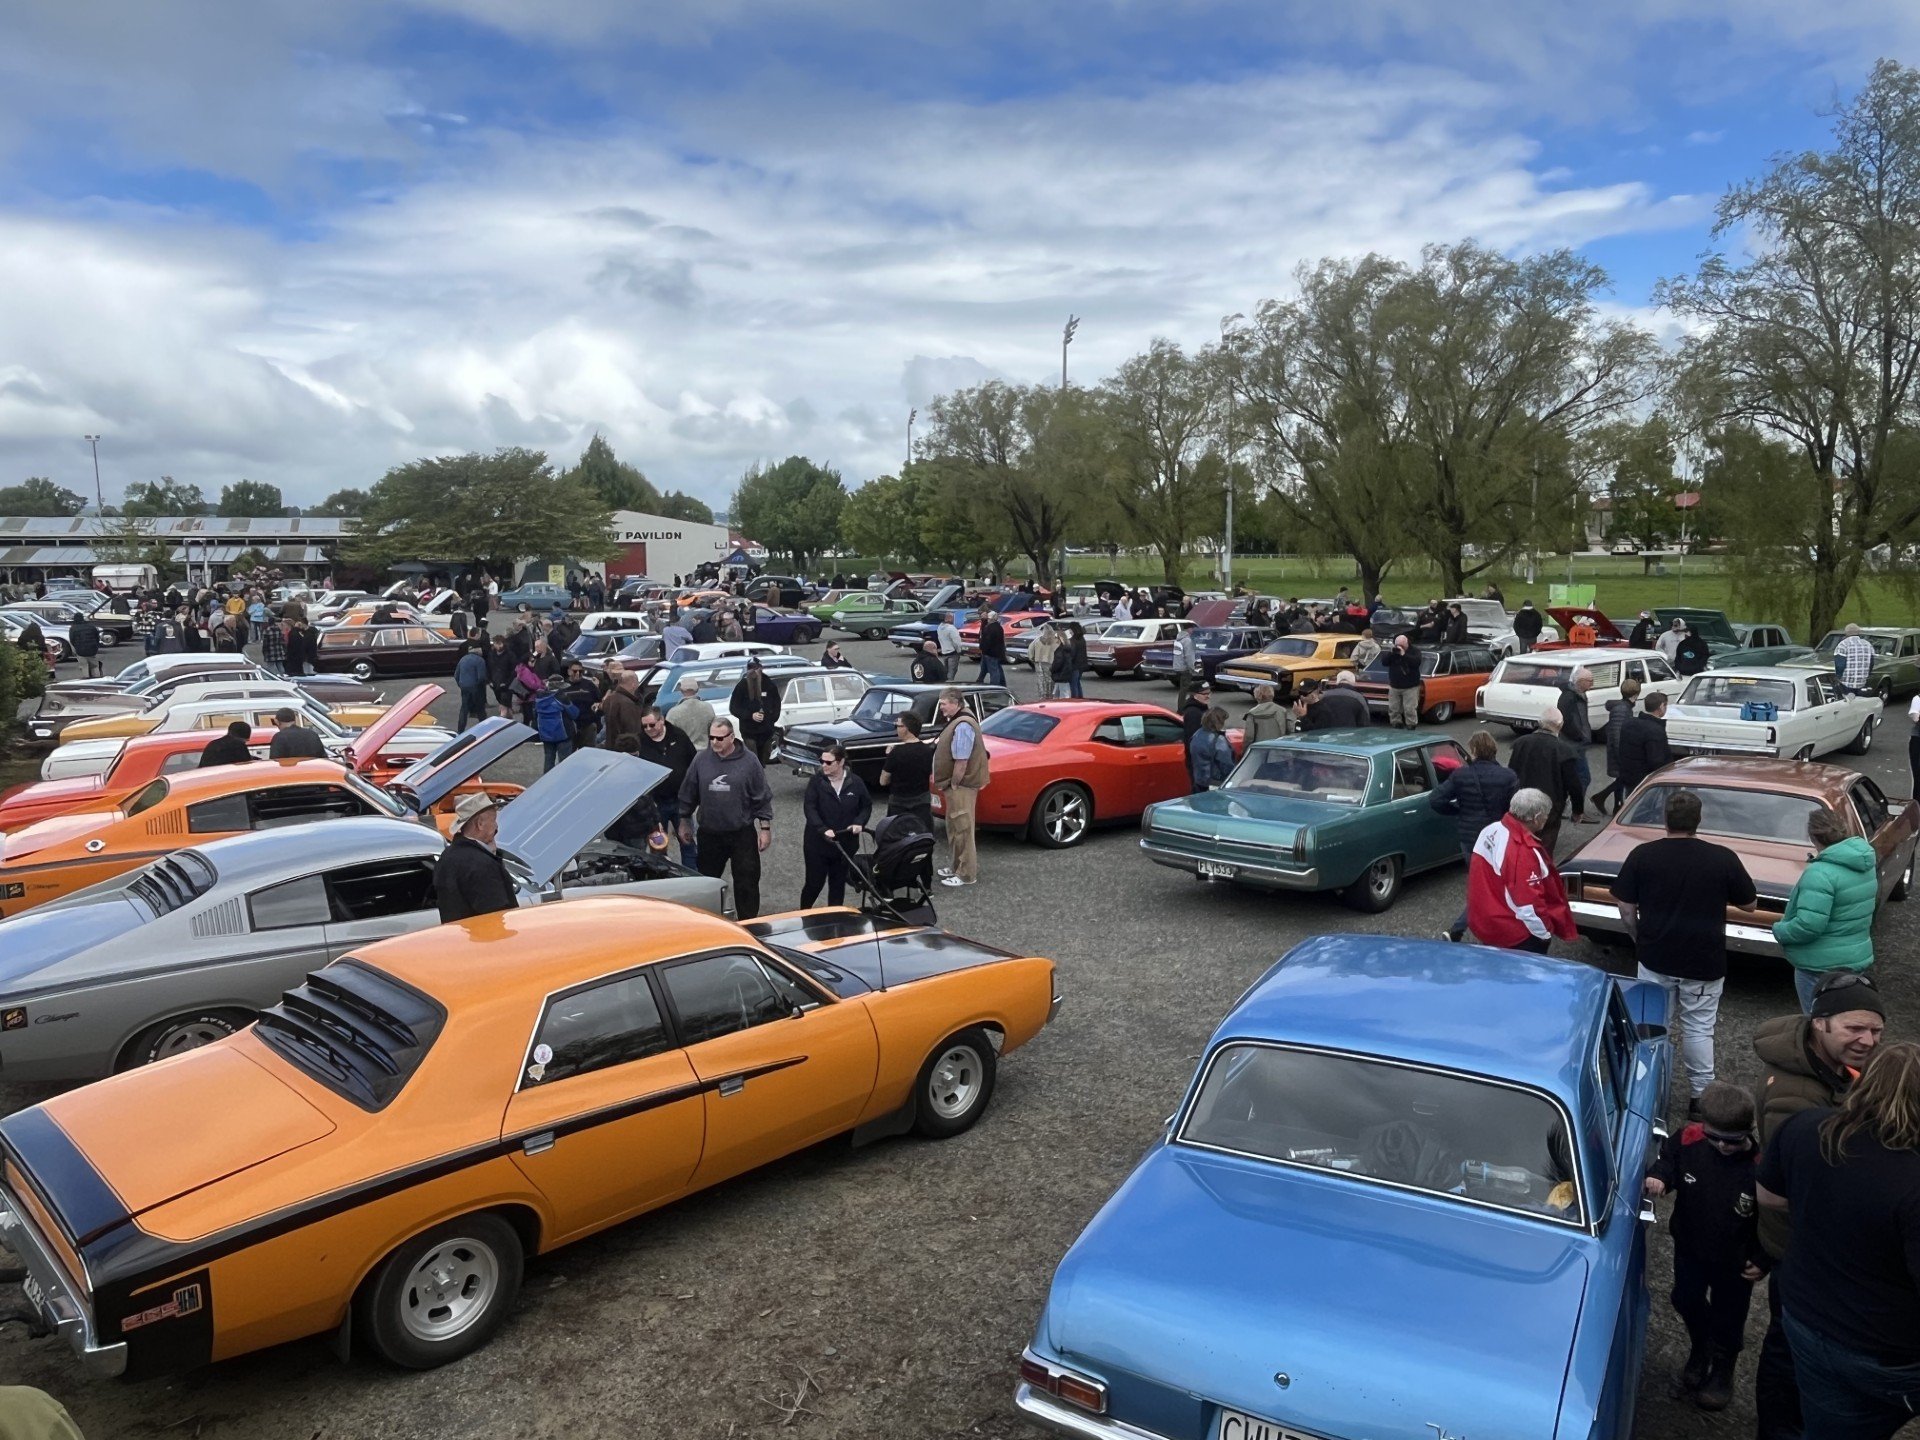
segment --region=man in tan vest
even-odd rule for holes
[[[989,777],[988,755],[976,719],[965,710],[961,690],[949,687],[941,696],[939,706],[946,723],[935,748],[931,781],[934,792],[942,793],[952,864],[939,870],[943,886],[957,887],[975,884],[978,877],[974,838],[975,814],[979,791],[987,785]]]

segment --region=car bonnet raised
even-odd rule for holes
[[[550,884],[563,868],[590,842],[670,774],[666,768],[633,755],[591,749],[572,754],[500,810],[498,844],[501,853],[525,872],[525,879],[538,888]]]

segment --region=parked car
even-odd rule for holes
[[[1008,664],[1025,665],[1032,669],[1031,646],[1043,627],[1035,627],[1007,637]],[[1103,635],[1115,625],[1122,623],[1109,617],[1091,615],[1083,617],[1075,617],[1075,623],[1080,624],[1084,638],[1090,643]],[[1063,636],[1067,633],[1065,621],[1054,621],[1054,629]]]
[[[1920,627],[1861,627],[1862,635],[1874,649],[1874,657],[1869,684],[1884,703],[1898,695],[1910,695],[1920,691]],[[1789,668],[1833,671],[1837,645],[1845,636],[1844,630],[1834,630],[1822,637],[1812,654],[1797,660],[1782,662]]]
[[[1037,627],[1055,622],[1051,611],[1042,609],[1017,609],[998,613],[1006,638],[1033,631]],[[984,618],[977,614],[957,626],[963,654],[972,659],[979,659],[979,633]]]
[[[1546,707],[1557,704],[1559,693],[1570,686],[1576,672],[1584,670],[1594,682],[1587,694],[1589,720],[1595,736],[1602,735],[1607,721],[1606,702],[1619,698],[1620,683],[1628,677],[1641,681],[1643,694],[1657,685],[1666,685],[1671,694],[1679,680],[1665,656],[1656,651],[1621,648],[1546,649],[1504,659],[1488,681],[1475,693],[1474,708],[1483,719],[1496,721],[1517,732],[1535,729]]]
[[[294,686],[322,705],[352,707],[379,703],[379,693],[370,683],[342,675],[291,676],[247,664],[204,667],[173,667],[125,689],[109,684],[48,686],[24,728],[29,745],[44,746],[57,745],[68,728],[84,720],[137,713],[156,700],[170,695],[184,685],[218,680]]]
[[[1155,863],[1216,881],[1262,889],[1313,892],[1337,890],[1348,904],[1373,913],[1389,909],[1399,897],[1407,875],[1460,863],[1461,855],[1453,820],[1432,810],[1428,795],[1466,756],[1454,739],[1405,731],[1328,730],[1263,742],[1250,747],[1224,786],[1150,806],[1143,815],[1141,849]]]
[[[1496,658],[1502,658],[1519,650],[1518,640],[1513,628],[1513,614],[1502,602],[1485,597],[1457,596],[1444,598],[1442,603],[1450,605],[1458,604],[1467,621],[1469,639],[1485,644],[1495,652]],[[1555,643],[1561,640],[1561,632],[1554,623],[1545,623],[1538,639],[1543,643]],[[1384,644],[1387,639],[1376,630],[1376,637]]]
[[[581,634],[568,647],[566,653],[569,659],[580,661],[588,671],[601,672],[609,659],[618,658],[624,663],[630,662],[651,665],[663,659],[664,642],[658,634],[614,630],[600,630]]]
[[[1753,880],[1759,897],[1759,914],[1728,910],[1725,941],[1731,952],[1779,957],[1782,953],[1770,926],[1784,915],[1789,898],[1809,859],[1806,823],[1812,812],[1823,807],[1840,818],[1852,834],[1869,840],[1876,854],[1880,900],[1905,900],[1912,892],[1916,838],[1920,836],[1920,807],[1911,799],[1890,800],[1870,776],[1823,764],[1697,757],[1679,760],[1650,777],[1618,808],[1613,818],[1561,865],[1574,917],[1584,934],[1625,935],[1610,887],[1627,855],[1638,845],[1664,836],[1666,799],[1682,788],[1697,795],[1703,804],[1699,835],[1736,851]]]
[[[887,684],[870,686],[846,720],[830,724],[787,725],[776,756],[798,776],[818,773],[820,754],[833,742],[847,746],[847,767],[871,787],[877,787],[887,748],[896,742],[896,715],[909,710],[917,715],[923,723],[922,739],[935,741],[946,724],[937,704],[947,685]],[[964,705],[979,720],[1013,704],[1012,693],[1002,686],[960,685]]]
[[[1195,664],[1189,675],[1212,682],[1220,666],[1259,653],[1271,639],[1271,631],[1263,627],[1227,626],[1210,626],[1194,630]],[[1181,681],[1174,645],[1155,645],[1145,652],[1140,665],[1141,674],[1165,679],[1177,687]]]
[[[990,758],[990,781],[977,797],[976,826],[983,829],[1016,829],[1044,848],[1067,848],[1080,844],[1095,826],[1135,820],[1148,805],[1190,793],[1184,729],[1178,716],[1161,707],[1140,704],[1053,700],[1002,708],[983,721],[982,732]],[[933,795],[933,814],[944,816],[943,796]],[[1228,734],[1237,752],[1245,739],[1238,730]]]
[[[51,663],[64,663],[74,658],[68,624],[50,613],[38,612],[15,605],[0,608],[0,621],[6,621],[18,631],[24,631],[27,625],[32,624],[39,627],[47,650],[52,657]]]
[[[862,639],[880,639],[895,625],[926,619],[931,609],[915,599],[887,598],[871,592],[857,592],[849,595],[842,604],[833,610],[826,622],[830,627],[853,634]]]
[[[501,608],[522,611],[545,611],[557,605],[564,609],[571,608],[573,597],[564,584],[546,581],[527,581],[511,589],[502,589],[494,603]]]
[[[374,722],[386,709],[378,700],[362,705],[326,706],[289,677],[274,676],[259,680],[242,678],[236,671],[208,679],[189,679],[162,692],[149,695],[139,708],[97,715],[68,724],[59,732],[62,745],[85,740],[125,738],[161,730],[199,728],[193,725],[174,725],[167,723],[174,710],[210,702],[231,702],[235,705],[259,701],[327,714],[344,726],[358,728]]]
[[[691,678],[704,690],[724,684],[728,693],[745,674],[748,656],[729,656],[699,661],[663,662],[640,674],[638,689],[644,703],[660,703],[664,710],[678,701],[680,680]],[[764,671],[771,680],[780,672],[817,669],[819,663],[805,657],[784,653],[757,655]]]
[[[189,668],[198,670],[237,669],[255,669],[257,663],[241,652],[180,652],[144,656],[124,665],[115,675],[90,678],[72,678],[51,683],[49,690],[63,694],[129,689],[177,669]]]
[[[1420,647],[1421,682],[1420,720],[1438,724],[1474,712],[1476,694],[1487,682],[1500,661],[1489,643]],[[1388,674],[1383,656],[1359,675],[1357,688],[1366,699],[1370,710],[1384,715],[1390,711]]]
[[[763,574],[749,581],[746,587],[746,598],[761,606],[782,610],[798,610],[813,592],[813,585],[798,577]]]
[[[947,609],[928,612],[924,618],[899,624],[888,630],[886,637],[894,647],[917,651],[927,639],[937,639],[938,626],[949,621],[957,628],[978,620],[980,611],[968,609]]]
[[[1843,693],[1830,675],[1773,667],[1743,667],[1712,670],[1693,676],[1668,711],[1666,729],[1669,745],[1679,754],[1750,755],[1808,760],[1842,749],[1851,754],[1865,754],[1870,749],[1884,709],[1877,695]]]
[[[392,1364],[424,1370],[483,1346],[509,1317],[527,1254],[545,1252],[839,1134],[867,1140],[911,1128],[936,1139],[967,1131],[987,1108],[998,1063],[1040,1032],[1056,1005],[1053,965],[932,930],[866,927],[871,943],[843,945],[860,930],[854,912],[828,912],[831,940],[812,928],[818,914],[770,918],[749,928],[672,903],[622,897],[542,907],[505,925],[480,919],[362,946],[298,984],[245,1031],[152,1068],[54,1098],[1,1120],[0,1228],[28,1268],[32,1301],[95,1373],[145,1377],[344,1327]],[[220,1124],[154,1127],[154,1115],[219,1114]],[[173,1310],[142,1325],[165,1284]],[[329,1261],[288,1265],[288,1247]]]
[[[1664,992],[1587,966],[1511,951],[1384,936],[1319,936],[1295,948],[1249,988],[1213,1034],[1173,1118],[1062,1258],[1020,1370],[1015,1407],[1059,1434],[1151,1440],[1286,1440],[1338,1436],[1399,1440],[1553,1436],[1624,1440],[1631,1434],[1648,1318],[1647,1243],[1655,1212],[1641,1192],[1663,1125],[1671,1063]]]
[[[1812,647],[1795,643],[1786,627],[1775,622],[1731,622],[1731,628],[1738,642],[1737,649],[1709,658],[1709,668],[1716,668],[1722,665],[1780,665],[1789,661],[1803,659],[1813,654]]]
[[[324,672],[347,672],[367,681],[378,675],[450,675],[466,645],[437,630],[417,625],[400,625],[337,628],[320,633],[316,653],[316,668]]]
[[[81,603],[80,597],[99,594],[91,591],[70,592],[74,599],[56,598],[50,594],[47,599],[13,601],[6,606],[8,611],[21,617],[32,616],[38,619],[44,630],[51,624],[67,629],[83,616],[93,618],[100,631],[99,642],[100,649],[109,649],[132,637],[131,616],[116,608],[100,614],[101,607]]]
[[[779,645],[757,640],[740,640],[697,643],[678,646],[666,657],[669,663],[680,664],[723,659],[758,657],[763,659],[768,656],[787,653]]]
[[[1170,644],[1183,632],[1194,627],[1190,621],[1183,619],[1140,619],[1115,622],[1087,640],[1088,669],[1103,678],[1139,673],[1149,649]]]
[[[1277,701],[1289,703],[1305,680],[1330,681],[1343,669],[1351,669],[1351,657],[1360,637],[1347,631],[1284,635],[1272,640],[1253,655],[1217,667],[1213,683],[1218,687],[1249,692],[1261,685],[1273,686]]]
[[[749,639],[781,647],[793,644],[808,644],[816,642],[820,637],[822,625],[809,612],[776,610],[763,604],[741,607],[742,629]]]

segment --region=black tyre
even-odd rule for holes
[[[375,675],[375,669],[369,660],[357,660],[352,667],[352,674],[361,681],[371,681]]]
[[[527,603],[521,602],[516,607],[518,612],[524,614],[529,612],[531,607]]]
[[[817,627],[804,627],[797,632],[796,637],[799,643],[808,644],[818,642],[821,633]]]
[[[126,1070],[149,1064],[216,1042],[252,1023],[253,1015],[245,1011],[230,1009],[212,1009],[169,1017],[140,1032],[124,1049],[116,1066],[116,1070]]]
[[[1441,702],[1430,709],[1422,718],[1431,723],[1443,724],[1453,720],[1456,708],[1454,702]]]
[[[1893,689],[1890,678],[1883,678],[1875,688],[1875,692],[1882,705],[1890,703],[1893,695]]]
[[[1872,716],[1865,720],[1860,731],[1845,749],[1845,753],[1852,755],[1863,755],[1868,753],[1872,746],[1878,722],[1878,716]]]
[[[1115,671],[1109,668],[1090,667],[1093,669],[1093,673],[1103,679],[1113,679]]]
[[[884,637],[886,633],[885,627],[873,627],[859,631],[860,637],[867,640],[876,640]]]
[[[1070,848],[1081,843],[1091,829],[1094,816],[1093,800],[1086,788],[1075,782],[1060,782],[1050,786],[1037,797],[1028,824],[1029,839],[1046,848]]]
[[[481,1213],[448,1221],[400,1246],[383,1261],[356,1298],[358,1326],[375,1352],[397,1366],[424,1371],[463,1357],[491,1340],[515,1302],[522,1278],[523,1246],[514,1228],[497,1215]]]
[[[961,1134],[975,1124],[991,1099],[997,1071],[997,1055],[986,1032],[976,1027],[961,1032],[940,1043],[926,1061],[916,1082],[914,1130],[921,1135],[942,1139]]]
[[[1388,856],[1375,861],[1342,894],[1343,900],[1352,907],[1368,913],[1381,913],[1391,908],[1399,896],[1403,882],[1401,859],[1397,856]]]
[[[1809,762],[1814,758],[1814,745],[1810,743],[1800,748],[1793,758],[1798,761]]]

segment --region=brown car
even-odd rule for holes
[[[1912,887],[1920,809],[1913,800],[1890,800],[1871,777],[1836,766],[1808,762],[1696,757],[1669,764],[1637,787],[1612,820],[1561,866],[1575,920],[1583,934],[1625,934],[1609,885],[1632,848],[1665,835],[1664,806],[1671,791],[1684,788],[1698,794],[1704,806],[1698,835],[1736,851],[1753,880],[1760,900],[1757,914],[1729,909],[1726,926],[1728,951],[1780,957],[1782,952],[1769,927],[1781,917],[1809,856],[1806,822],[1812,810],[1823,806],[1838,814],[1853,835],[1867,838],[1877,852],[1880,900],[1905,900]]]
[[[462,650],[463,643],[422,625],[336,627],[319,632],[316,669],[325,672],[347,671],[364,681],[378,675],[450,675]]]

